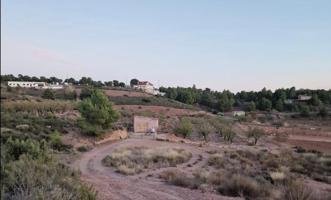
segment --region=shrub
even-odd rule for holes
[[[222,194],[236,197],[237,196],[244,197],[249,199],[253,199],[260,196],[261,192],[259,184],[253,179],[252,178],[241,175],[233,175],[233,176],[223,183],[218,189],[218,191]]]
[[[220,154],[217,153],[212,155],[208,158],[208,165],[214,166],[216,168],[220,168],[224,167],[224,163],[225,164],[223,156]]]
[[[175,133],[178,135],[180,135],[184,137],[185,138],[189,136],[192,132],[192,125],[189,119],[185,118],[182,118],[179,124],[175,130]]]
[[[256,145],[258,140],[264,135],[265,135],[264,131],[262,129],[256,128],[252,128],[254,129],[250,129],[247,135],[248,138],[253,138],[254,140],[254,145]]]
[[[290,181],[289,183],[284,186],[284,188],[285,200],[311,200],[313,199],[312,190],[308,187],[305,186],[302,182],[298,181]]]
[[[209,140],[208,139],[208,135],[214,130],[209,122],[205,122],[205,123],[198,124],[197,126],[197,130],[199,134],[201,134],[205,141]]]
[[[4,184],[2,188],[1,196],[7,199],[51,199],[78,200],[83,199],[88,200],[92,200],[96,199],[96,192],[91,187],[81,184],[78,175],[69,169],[69,168],[57,163],[54,159],[40,159],[34,160],[26,156],[22,156],[19,160],[6,164],[5,168],[7,169],[3,175],[2,184]]]
[[[55,131],[49,135],[49,140],[50,146],[54,149],[61,151],[66,150],[68,146],[63,144],[61,134],[57,131]]]
[[[89,151],[89,148],[85,146],[81,146],[76,149],[80,152],[85,152]]]
[[[168,183],[172,185],[189,188],[192,189],[196,189],[202,184],[201,180],[197,177],[189,177],[184,173],[178,170],[166,170],[160,174],[160,177],[166,181]]]
[[[228,142],[232,143],[234,138],[235,138],[236,134],[231,128],[225,128],[223,131],[223,139]]]
[[[50,99],[54,100],[55,98],[55,94],[51,89],[47,89],[43,92],[42,97],[42,98],[46,99]]]

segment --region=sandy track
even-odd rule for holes
[[[205,161],[207,156],[204,150],[196,146],[185,144],[172,143],[156,141],[148,139],[129,139],[97,147],[91,151],[83,154],[81,158],[74,163],[74,167],[81,171],[83,180],[93,185],[98,192],[98,199],[127,200],[185,200],[189,199],[196,200],[216,200],[239,199],[241,198],[232,198],[210,193],[203,193],[198,190],[192,190],[185,188],[169,185],[157,178],[157,177],[160,172],[170,168],[164,168],[146,172],[133,176],[126,176],[116,173],[111,168],[102,166],[101,160],[113,150],[120,147],[144,146],[149,147],[179,147],[191,152],[192,153],[192,157],[189,162],[177,166],[178,169],[189,170],[195,170],[201,167]]]

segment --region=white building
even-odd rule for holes
[[[308,95],[299,95],[298,98],[299,101],[307,101],[311,99],[312,97]]]
[[[144,91],[145,92],[150,94],[154,94],[155,89],[154,88],[153,84],[147,81],[139,81],[138,84],[133,86],[133,88]]]
[[[245,116],[245,112],[243,111],[233,111],[232,113],[233,117]]]
[[[34,82],[18,81],[8,81],[8,86],[13,87],[31,88],[42,88],[46,86],[46,83],[44,82]]]
[[[63,87],[63,85],[59,84],[60,83],[54,84],[48,84],[45,82],[37,82],[19,81],[8,81],[8,86],[11,87],[16,87],[29,88],[46,89],[62,89]]]

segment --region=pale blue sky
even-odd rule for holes
[[[331,0],[279,0],[275,1],[253,0],[189,0],[152,0],[148,1],[128,0],[28,0],[2,0],[1,16],[1,64],[2,74],[6,73],[66,77],[90,76],[97,80],[109,80],[118,79],[126,82],[135,77],[141,80],[148,80],[159,86],[191,86],[195,84],[200,88],[207,87],[218,90],[229,89],[233,91],[244,90],[258,90],[265,87],[272,89],[283,87],[312,88],[331,88]]]

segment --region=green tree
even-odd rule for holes
[[[308,106],[304,105],[300,107],[300,112],[301,116],[306,117],[308,117],[310,114],[310,110]]]
[[[249,102],[247,106],[246,111],[255,111],[256,109],[256,105],[254,101],[250,101],[252,102]]]
[[[47,89],[43,92],[42,97],[42,98],[47,99],[55,99],[55,95],[53,91],[51,89]]]
[[[263,97],[260,101],[259,104],[259,109],[262,110],[267,111],[271,111],[272,106],[272,102],[268,99]]]
[[[281,110],[282,112],[284,108],[284,104],[282,99],[278,99],[276,102],[275,107],[275,109],[281,112]]]
[[[130,84],[131,87],[133,87],[133,86],[138,84],[139,80],[135,78],[133,79],[131,79]]]
[[[318,106],[322,103],[321,102],[318,97],[317,94],[313,94],[315,95],[312,95],[311,101],[310,101],[313,106]]]
[[[125,87],[126,86],[124,82],[120,82],[119,85],[119,87]]]
[[[107,129],[111,127],[113,123],[117,121],[119,116],[117,112],[113,108],[112,104],[107,97],[102,91],[98,90],[93,90],[91,97],[84,99],[79,105],[79,110],[82,116],[82,118],[79,123],[83,131],[84,132],[89,135],[96,136],[102,133],[104,129]]]
[[[218,101],[218,109],[223,112],[230,111],[232,108],[234,102],[233,99],[229,98],[229,96],[228,95],[223,93]]]
[[[184,137],[185,138],[189,136],[192,132],[192,124],[189,119],[185,118],[183,118],[181,119],[179,124],[175,130],[175,133]]]
[[[113,86],[113,82],[111,81],[107,81],[103,83],[105,84],[104,85],[111,87]]]
[[[115,87],[119,87],[120,85],[119,86],[119,81],[117,80],[113,80],[113,86]]]

